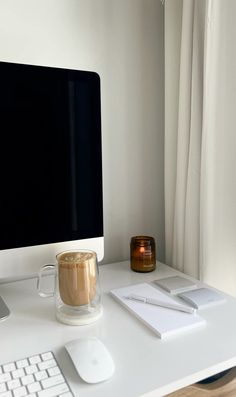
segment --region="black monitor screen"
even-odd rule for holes
[[[101,130],[100,97],[100,80],[97,73],[0,62],[0,179],[1,183],[0,202],[0,249],[6,249],[88,238],[103,236],[102,185]]]

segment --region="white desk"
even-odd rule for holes
[[[102,318],[95,323],[87,326],[67,326],[56,321],[54,315],[53,298],[42,299],[38,296],[36,290],[36,279],[0,285],[0,293],[10,307],[11,315],[8,320],[0,323],[0,357],[1,363],[8,362],[48,350],[53,350],[76,396],[110,397],[163,396],[173,391],[236,365],[236,298],[227,297],[227,303],[201,311],[201,315],[207,319],[207,325],[202,328],[193,330],[166,340],[160,340],[155,334],[115,301],[108,293],[110,289],[145,281],[149,281],[178,273],[163,264],[158,264],[157,271],[145,274],[135,273],[130,270],[129,262],[100,266],[100,277],[103,294],[103,301],[104,313]],[[90,386],[79,379],[63,346],[68,341],[85,335],[98,337],[105,343],[112,355],[116,366],[116,370],[113,378],[106,382]]]

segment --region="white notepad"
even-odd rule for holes
[[[151,329],[161,338],[166,338],[166,337],[204,325],[206,322],[203,318],[196,314],[191,314],[165,308],[132,300],[125,298],[130,294],[135,294],[157,299],[171,303],[176,303],[176,300],[154,287],[147,283],[138,284],[111,290],[110,293],[114,298]]]

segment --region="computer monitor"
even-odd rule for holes
[[[0,179],[1,183],[0,204],[0,278],[2,282],[13,278],[15,279],[35,275],[43,264],[55,262],[55,255],[63,250],[85,248],[97,251],[98,261],[102,260],[104,252],[103,235],[102,170],[100,83],[99,76],[93,72],[63,69],[59,68],[0,62]]]

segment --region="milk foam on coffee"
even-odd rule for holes
[[[79,306],[89,304],[95,298],[96,294],[96,254],[93,252],[75,252],[71,251],[62,253],[57,256],[58,266],[59,291],[61,299],[66,305],[75,306]]]

